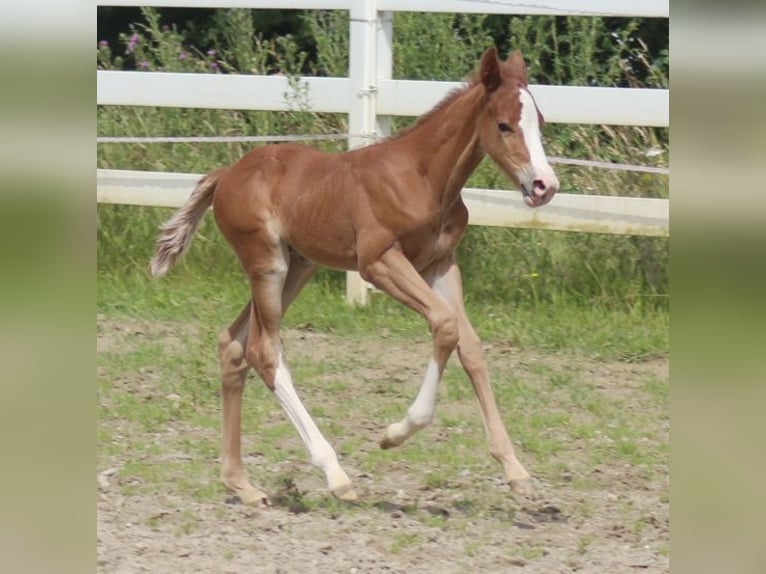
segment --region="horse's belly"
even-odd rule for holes
[[[355,246],[352,238],[338,237],[330,237],[326,235],[314,235],[309,238],[292,238],[289,244],[304,257],[317,264],[328,267],[341,270],[355,270],[357,266],[357,258]]]

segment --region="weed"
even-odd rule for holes
[[[577,550],[579,554],[586,554],[588,547],[592,544],[594,540],[594,536],[590,534],[582,534],[578,539],[577,546]]]
[[[427,474],[424,479],[423,483],[424,487],[430,490],[443,489],[448,487],[448,479],[443,473],[437,472],[433,472]]]
[[[312,510],[313,506],[306,497],[306,492],[299,490],[291,478],[282,478],[280,488],[278,492],[272,496],[271,501],[276,506],[281,506],[287,508],[291,513],[298,514],[308,512]]]
[[[434,513],[420,513],[417,518],[421,522],[427,526],[438,528],[443,528],[446,526],[448,517],[444,514]]]
[[[392,541],[389,548],[390,552],[394,554],[399,554],[406,550],[420,545],[425,540],[420,534],[403,532],[394,534]]]
[[[528,561],[532,561],[542,557],[546,555],[547,553],[543,548],[535,546],[524,546],[520,552],[523,558]]]

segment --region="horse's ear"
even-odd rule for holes
[[[500,63],[497,56],[497,49],[493,46],[486,50],[481,59],[480,66],[480,79],[489,94],[499,87],[502,81],[500,69]]]
[[[515,78],[519,79],[523,85],[527,85],[528,81],[527,76],[527,70],[525,62],[520,50],[516,50],[508,56],[505,64]]]

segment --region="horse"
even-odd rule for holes
[[[326,153],[308,146],[279,144],[256,148],[228,167],[216,169],[201,178],[185,204],[161,227],[149,272],[159,278],[184,254],[205,212],[212,206],[216,224],[238,258],[251,286],[251,297],[233,323],[219,335],[218,346],[222,386],[221,481],[246,504],[268,504],[268,495],[251,484],[241,460],[241,402],[246,375],[253,368],[274,395],[302,438],[312,464],[324,472],[329,491],[341,500],[352,501],[359,498],[350,479],[339,463],[336,452],[317,427],[295,390],[280,336],[280,320],[318,265],[359,272],[364,280],[423,316],[431,332],[433,351],[415,399],[403,419],[387,426],[378,445],[384,449],[396,447],[432,422],[439,383],[448,358],[455,348],[479,403],[490,454],[501,464],[512,492],[533,496],[535,489],[530,475],[516,456],[493,395],[481,343],[464,310],[462,280],[454,252],[468,224],[468,211],[461,197],[461,188],[486,154],[521,191],[526,204],[534,209],[550,202],[560,185],[545,155],[540,136],[544,120],[528,88],[527,71],[521,51],[514,51],[503,61],[493,46],[484,52],[473,75],[406,130],[370,146],[340,153]]]

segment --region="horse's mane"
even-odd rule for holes
[[[465,84],[464,86],[456,88],[448,93],[445,97],[430,110],[419,117],[415,123],[404,129],[381,140],[383,142],[396,140],[415,131],[435,115],[448,106],[455,100],[476,84],[479,80],[478,74],[472,74],[464,80]]]

